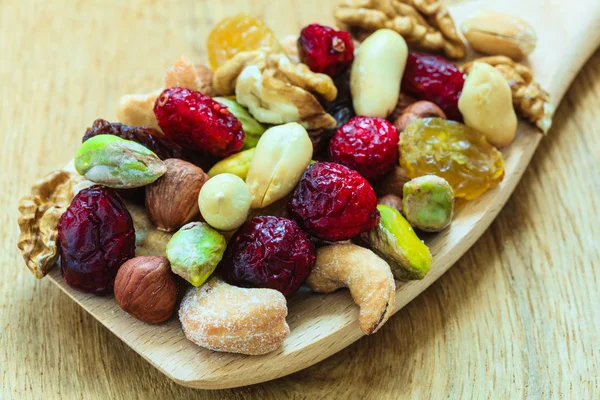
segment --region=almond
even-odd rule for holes
[[[535,49],[537,41],[536,33],[533,27],[523,19],[507,14],[488,11],[481,11],[466,19],[461,27],[463,34],[473,49],[482,53],[492,55],[504,55],[514,59],[523,59]]]

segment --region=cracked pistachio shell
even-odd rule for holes
[[[300,124],[293,122],[269,128],[263,135],[259,141],[246,178],[252,197],[251,208],[263,208],[284,197],[294,189],[312,159],[313,147],[307,132]]]
[[[222,258],[226,247],[226,240],[222,235],[206,223],[200,222],[193,222],[184,226],[176,233],[172,237],[167,245],[166,254],[171,266],[172,271],[186,280],[195,286],[200,286],[209,278]]]
[[[230,231],[236,229],[244,223],[248,215],[252,198],[247,184],[239,177],[235,175],[227,173],[222,173],[208,180],[201,189],[199,195],[198,202],[201,213],[205,221],[213,227],[222,231]]]
[[[220,161],[211,168],[208,172],[209,177],[213,177],[219,174],[228,173],[235,175],[244,180],[246,179],[250,165],[255,153],[255,147],[232,155]]]
[[[414,227],[426,232],[437,232],[442,230],[450,224],[453,216],[454,206],[454,197],[453,190],[449,183],[443,178],[433,175],[425,175],[411,180],[404,185],[403,206],[403,213],[410,224]]]
[[[432,261],[432,257],[428,248],[417,236],[411,226],[401,214],[396,210],[390,207],[382,205],[377,206],[381,216],[381,221],[375,228],[368,232],[368,241],[372,250],[389,263],[393,274],[396,279],[403,280],[418,280],[423,279],[430,269]]]
[[[244,138],[243,147],[244,150],[256,147],[257,143],[261,136],[265,131],[265,127],[253,118],[246,109],[234,100],[222,97],[215,97],[214,100],[226,106],[229,111],[242,123],[242,128],[245,134]]]
[[[79,148],[75,156],[74,164],[76,171],[90,181],[112,188],[133,188],[147,185],[155,181],[166,172],[166,166],[153,152],[140,144],[112,135],[98,135],[84,142]]]

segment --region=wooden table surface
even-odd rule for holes
[[[600,147],[600,50],[589,60],[559,106],[551,133],[541,144],[519,186],[493,224],[470,251],[436,283],[396,315],[375,336],[365,338],[319,364],[279,380],[240,389],[200,391],[177,386],[137,355],[48,281],[36,281],[25,267],[17,249],[17,201],[38,177],[64,164],[74,153],[84,131],[98,117],[114,119],[116,103],[122,94],[149,91],[160,86],[164,71],[181,55],[204,61],[204,36],[220,17],[244,11],[262,16],[279,35],[297,32],[299,27],[314,21],[330,23],[333,0],[253,1],[212,1],[196,0],[164,2],[150,0],[32,1],[0,0],[0,168],[5,190],[0,192],[0,244],[0,399],[51,398],[120,399],[177,398],[382,398],[600,398],[600,276]]]

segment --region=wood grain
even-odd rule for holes
[[[38,398],[42,392],[53,397],[117,398],[180,397],[244,397],[279,398],[288,396],[381,398],[391,394],[419,397],[502,397],[513,396],[537,398],[559,397],[591,398],[598,393],[598,278],[593,266],[598,264],[598,168],[598,89],[600,85],[599,53],[591,60],[559,111],[551,136],[544,140],[515,195],[483,238],[449,273],[392,319],[377,335],[364,339],[321,364],[278,381],[237,390],[214,392],[193,392],[172,384],[47,282],[37,282],[30,277],[16,251],[15,203],[36,177],[61,164],[74,151],[84,129],[97,116],[114,117],[114,103],[121,93],[148,90],[158,85],[164,69],[181,53],[202,59],[202,39],[216,18],[231,13],[232,6],[262,15],[281,34],[313,20],[329,21],[330,2],[323,2],[323,17],[316,7],[317,2],[213,2],[178,3],[167,10],[152,2],[79,4],[76,8],[56,1],[51,4],[0,4],[1,38],[11,36],[11,40],[0,40],[2,91],[0,122],[3,148],[2,170],[9,189],[1,194],[4,225],[11,228],[1,234],[7,250],[1,254],[0,311],[0,360],[4,398]],[[564,53],[546,62],[559,62]],[[300,12],[289,13],[290,3]]]

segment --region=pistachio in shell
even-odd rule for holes
[[[453,190],[449,183],[443,178],[433,175],[427,175],[415,178],[406,183],[403,188],[404,193],[403,198],[403,212],[407,220],[412,226],[423,231],[430,232],[437,232],[442,230],[448,226],[452,221],[454,209],[454,195]]]
[[[166,167],[155,153],[138,143],[112,135],[98,135],[82,143],[75,156],[74,164],[76,171],[90,181],[112,188],[123,189],[141,187],[154,182],[166,172]]]
[[[259,139],[266,129],[263,125],[254,119],[247,110],[233,99],[221,97],[215,97],[214,100],[226,106],[229,112],[231,112],[242,124],[242,128],[245,134],[242,150],[244,150],[256,147]]]
[[[238,153],[233,154],[217,163],[208,171],[208,175],[211,177],[224,173],[229,173],[237,176],[244,180],[246,179],[250,166],[252,160],[255,152],[255,147]]]
[[[410,224],[406,220],[398,211],[390,207],[383,205],[378,205],[377,208],[379,210],[381,217],[379,224],[373,229],[362,236],[374,252],[388,262],[395,278],[399,280],[418,280],[423,279],[430,269],[432,261],[432,256],[427,246],[418,238]]]
[[[204,222],[192,222],[182,227],[170,240],[167,245],[166,254],[171,266],[172,271],[186,280],[196,287],[202,285],[211,275],[222,258],[226,247],[226,240],[221,234]]]

